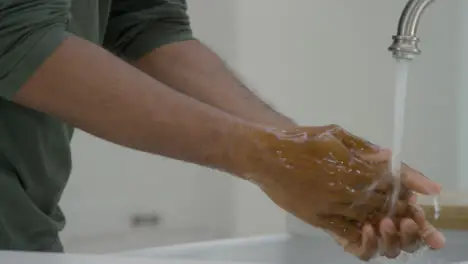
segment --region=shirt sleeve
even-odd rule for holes
[[[130,60],[136,60],[154,49],[167,44],[193,39],[189,18],[187,11],[187,4],[185,0],[113,0],[109,21],[104,41],[104,47],[120,57]]]
[[[66,26],[69,20],[70,6],[70,0],[0,0],[0,97],[11,100],[15,94],[26,82],[42,64],[69,35],[66,31]]]

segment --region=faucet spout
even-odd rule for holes
[[[436,0],[408,0],[408,1],[399,19],[397,35],[393,35],[393,44],[387,49],[392,53],[394,58],[399,59],[404,59],[411,60],[415,57],[421,53],[421,52],[418,46],[419,42],[419,38],[417,36],[417,32],[420,20],[422,15],[428,6]]]

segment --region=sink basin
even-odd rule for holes
[[[207,242],[175,246],[157,248],[153,248],[130,252],[120,253],[129,256],[169,259],[181,259],[211,261],[223,261],[269,263],[280,264],[293,264],[314,263],[329,264],[345,263],[352,264],[363,263],[344,252],[340,247],[339,248],[331,238],[323,235],[309,236],[305,236],[285,234],[277,235]],[[447,238],[447,244],[445,248],[439,251],[428,251],[421,255],[410,257],[409,264],[423,264],[432,263],[436,264],[451,263],[461,263],[468,260],[468,232],[462,231],[443,231]],[[390,261],[384,263],[404,263],[402,262]]]

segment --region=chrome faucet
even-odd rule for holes
[[[408,0],[399,20],[398,27],[397,35],[393,36],[393,41],[392,45],[387,49],[392,52],[394,58],[399,59],[404,59],[411,60],[415,57],[421,53],[421,52],[418,46],[419,40],[417,36],[417,32],[420,19],[425,10],[429,5],[436,0]]]

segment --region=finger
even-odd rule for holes
[[[432,195],[438,195],[441,191],[441,186],[437,183],[424,176],[422,173],[410,167],[406,164],[402,162],[401,173],[400,177],[403,184],[411,190],[417,192],[421,194]],[[385,170],[385,167],[388,167],[389,163],[388,162],[391,158],[391,151],[387,149],[382,149],[379,153],[370,155],[361,155],[365,160],[376,163],[380,163],[381,166],[383,166],[382,170]]]
[[[410,167],[406,164],[402,162],[401,173],[400,177],[403,184],[411,190],[422,194],[431,195],[438,195],[441,191],[441,186],[437,183],[424,176],[422,173]],[[391,160],[391,151],[387,149],[381,149],[380,153],[374,154],[361,155],[364,159],[371,162],[378,163],[383,167],[382,170],[385,170],[385,167],[388,167],[389,163],[387,162]]]
[[[341,238],[339,244],[344,247],[349,244],[358,243],[361,239],[361,231],[359,225],[356,221],[348,220],[345,217],[337,215],[329,215],[325,216],[320,216],[320,220],[321,220],[317,226],[322,229],[327,230],[332,233]]]
[[[373,192],[377,192],[382,193],[387,192],[391,190],[392,183],[392,179],[391,179],[387,177],[379,177],[381,178],[373,179],[372,185],[371,183],[367,188],[366,192],[370,193]]]
[[[400,186],[400,179],[396,177],[393,177],[390,171],[389,160],[391,155],[390,151],[386,149],[382,149],[379,153],[373,154],[360,154],[354,155],[354,170],[359,171],[366,176],[372,179],[372,183],[368,189],[373,191],[384,192],[388,192],[394,189],[395,186]]]
[[[395,206],[403,207],[401,208],[403,209],[407,209],[407,204],[408,206],[410,199],[415,200],[414,195],[412,191],[408,188],[406,186],[402,185],[400,181],[392,177],[393,178],[390,184],[391,185],[387,187],[387,189],[383,191],[379,191],[379,193],[386,196],[389,202],[390,209],[393,210]],[[398,210],[396,211],[400,211],[402,210]]]
[[[387,257],[388,258],[395,258],[400,254],[401,248],[400,241],[397,229],[394,224],[392,220],[388,218],[386,218],[381,221],[380,226],[380,233],[382,237],[382,255]]]
[[[370,143],[354,136],[337,126],[331,125],[333,126],[328,126],[328,129],[316,135],[316,138],[323,141],[327,141],[332,144],[327,144],[327,148],[322,150],[324,152],[321,156],[326,157],[325,160],[336,170],[337,165],[336,162],[339,161],[348,166],[353,171],[340,171],[346,175],[345,181],[348,183],[359,183],[359,185],[364,186],[370,184],[375,179],[381,168],[381,165],[370,164],[368,160],[363,158],[364,157],[368,158],[372,163],[384,162],[388,161],[390,151],[386,150],[381,151],[381,149]],[[316,148],[314,152],[318,152]]]
[[[374,154],[380,152],[380,147],[368,141],[354,135],[340,127],[336,125],[331,125],[329,129],[337,138],[341,140],[346,147],[354,152],[358,152],[362,154]]]
[[[408,188],[404,185],[403,184],[400,188],[399,200],[405,201],[409,203],[416,203],[417,196],[413,193],[413,191]]]
[[[362,233],[362,239],[361,244],[360,246],[356,244],[351,244],[346,247],[345,246],[345,251],[347,251],[351,253],[356,252],[358,252],[354,255],[356,255],[363,261],[368,261],[374,257],[377,254],[378,250],[378,240],[376,235],[371,225],[366,224],[363,228]]]
[[[337,138],[333,134],[328,131],[324,131],[324,132],[316,135],[315,140],[319,141],[327,144],[320,144],[325,147],[318,148],[313,145],[310,146],[315,148],[313,150],[315,155],[319,157],[323,157],[324,161],[331,163],[336,170],[337,162],[338,161],[342,163],[348,164],[350,160],[351,156],[349,154],[349,149]]]
[[[418,205],[412,205],[413,210],[412,219],[418,225],[419,229],[419,234],[421,238],[430,248],[435,249],[440,249],[444,247],[445,243],[445,238],[441,232],[439,231],[426,220],[423,209]]]
[[[393,212],[395,217],[407,217],[411,216],[413,212],[412,209],[411,205],[406,201],[397,200],[395,204],[393,204],[393,208],[391,208],[391,212]]]
[[[350,221],[354,221],[357,223],[361,223],[365,221],[367,217],[368,212],[373,209],[369,206],[364,205],[366,204],[360,205],[356,205],[349,203],[338,203],[330,205],[329,214],[324,217],[333,217],[331,216],[344,218]]]
[[[387,149],[381,149],[377,152],[371,153],[361,153],[358,155],[367,161],[375,164],[379,164],[381,166],[386,166],[383,168],[388,170],[390,159],[391,161],[391,150]]]
[[[338,139],[330,135],[322,135],[320,139],[328,144],[324,144],[327,148],[317,148],[313,150],[317,157],[321,157],[322,168],[325,172],[336,175],[335,180],[343,182],[347,186],[361,190],[363,186],[367,186],[371,184],[375,178],[376,172],[375,173],[376,168],[357,156],[350,153],[346,146],[341,143]]]
[[[378,240],[375,234],[371,225],[366,224],[362,230],[355,230],[360,233],[358,240],[350,240],[345,236],[341,236],[330,230],[325,231],[347,252],[355,256],[364,261],[368,261],[374,256],[375,256],[378,250]]]
[[[368,186],[366,190],[367,193],[378,193],[392,196],[392,198],[396,197],[400,200],[408,201],[408,200],[413,194],[411,190],[402,184],[402,183],[398,178],[394,177],[388,174],[373,180],[373,183]]]
[[[329,214],[323,215],[325,217],[336,217],[343,218],[349,221],[356,223],[356,227],[360,228],[364,222],[373,223],[377,226],[379,221],[386,216],[386,212],[380,212],[376,210],[374,206],[363,201],[363,202],[359,204],[351,203],[337,203],[329,206]]]
[[[402,250],[409,253],[412,253],[416,251],[421,247],[422,243],[421,244],[422,241],[419,232],[419,228],[417,224],[413,220],[409,218],[404,218],[400,223],[401,245]]]
[[[379,212],[383,214],[388,216],[391,214],[396,217],[411,216],[413,212],[412,208],[408,202],[391,198],[393,194],[386,194],[374,193],[368,197],[367,204],[372,206],[376,212]]]
[[[383,149],[380,153],[373,155],[364,155],[363,158],[367,161],[373,163],[372,165],[375,166],[373,172],[378,175],[374,175],[374,181],[370,188],[370,190],[378,192],[386,192],[384,193],[393,192],[398,189],[399,194],[398,198],[401,200],[407,200],[411,194],[411,190],[404,185],[401,177],[397,177],[391,174],[390,168],[391,151],[387,149]]]
[[[401,178],[404,185],[411,190],[417,192],[421,194],[430,195],[438,195],[441,191],[441,186],[423,175],[422,173],[413,169],[406,164],[402,164],[402,173]]]

